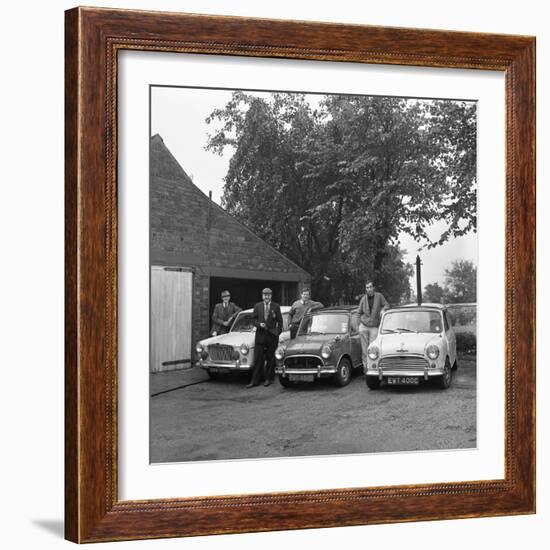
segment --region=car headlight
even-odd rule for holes
[[[243,355],[247,355],[249,352],[249,347],[246,343],[242,343],[240,347],[240,353]]]
[[[280,346],[276,349],[275,354],[275,358],[278,360],[282,360],[284,356],[285,348],[282,346]]]
[[[328,359],[330,356],[332,351],[331,347],[327,344],[326,344],[322,346],[321,351],[321,355],[324,359]]]
[[[427,347],[426,352],[428,357],[433,360],[437,359],[440,353],[439,347],[435,345],[431,345]]]
[[[374,360],[376,360],[379,356],[379,348],[376,346],[370,346],[368,349],[368,355],[369,359]]]
[[[196,351],[199,355],[200,354],[204,351],[204,347],[200,342],[196,344]]]

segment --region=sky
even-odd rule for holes
[[[212,199],[220,205],[224,183],[223,179],[227,172],[232,152],[228,147],[221,156],[205,150],[209,133],[213,133],[215,126],[207,125],[205,120],[215,109],[224,107],[229,100],[232,92],[228,90],[169,87],[153,87],[151,95],[151,135],[159,134],[163,139],[165,144],[185,171],[205,194],[212,192]],[[437,282],[443,285],[445,268],[449,267],[452,261],[462,259],[473,261],[477,266],[477,235],[472,233],[462,237],[449,239],[445,244],[429,250],[425,249],[419,251],[420,244],[404,233],[399,236],[399,247],[406,250],[405,261],[413,264],[418,253],[422,261],[422,286]],[[437,238],[445,229],[445,223],[437,222],[427,231],[431,238]],[[269,93],[254,92],[255,95],[269,97]],[[308,94],[313,103],[320,97]],[[410,283],[414,289],[416,284],[414,277]]]

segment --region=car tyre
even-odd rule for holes
[[[213,372],[209,369],[208,368],[207,372],[210,379],[215,380],[219,379],[220,375],[221,374],[217,372]]]
[[[280,374],[278,377],[279,382],[283,387],[287,388],[292,387],[293,383],[287,378],[289,377],[282,377]]]
[[[454,371],[458,370],[458,362],[456,358],[453,364],[452,369]]]
[[[376,390],[380,388],[381,382],[378,376],[374,376],[370,375],[371,376],[366,376],[366,384],[370,390]]]
[[[352,373],[352,367],[350,362],[347,358],[343,358],[338,365],[337,372],[335,376],[336,384],[341,387],[347,385],[351,381]]]
[[[444,375],[437,377],[436,384],[441,389],[447,389],[450,387],[452,378],[452,370],[449,358],[447,357],[444,368]]]

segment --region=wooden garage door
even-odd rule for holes
[[[188,368],[191,364],[191,333],[193,273],[189,270],[184,268],[153,266],[151,273],[151,368],[152,372],[182,368]]]

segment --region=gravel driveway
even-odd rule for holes
[[[428,384],[417,387],[383,387],[375,392],[367,389],[363,376],[357,374],[348,386],[340,388],[325,380],[285,390],[277,381],[269,387],[246,388],[246,378],[229,376],[213,381],[199,369],[151,375],[151,461],[158,462],[296,456],[422,450],[471,448],[476,446],[476,357],[461,357],[459,371],[454,373],[451,387],[447,390],[440,390]]]

